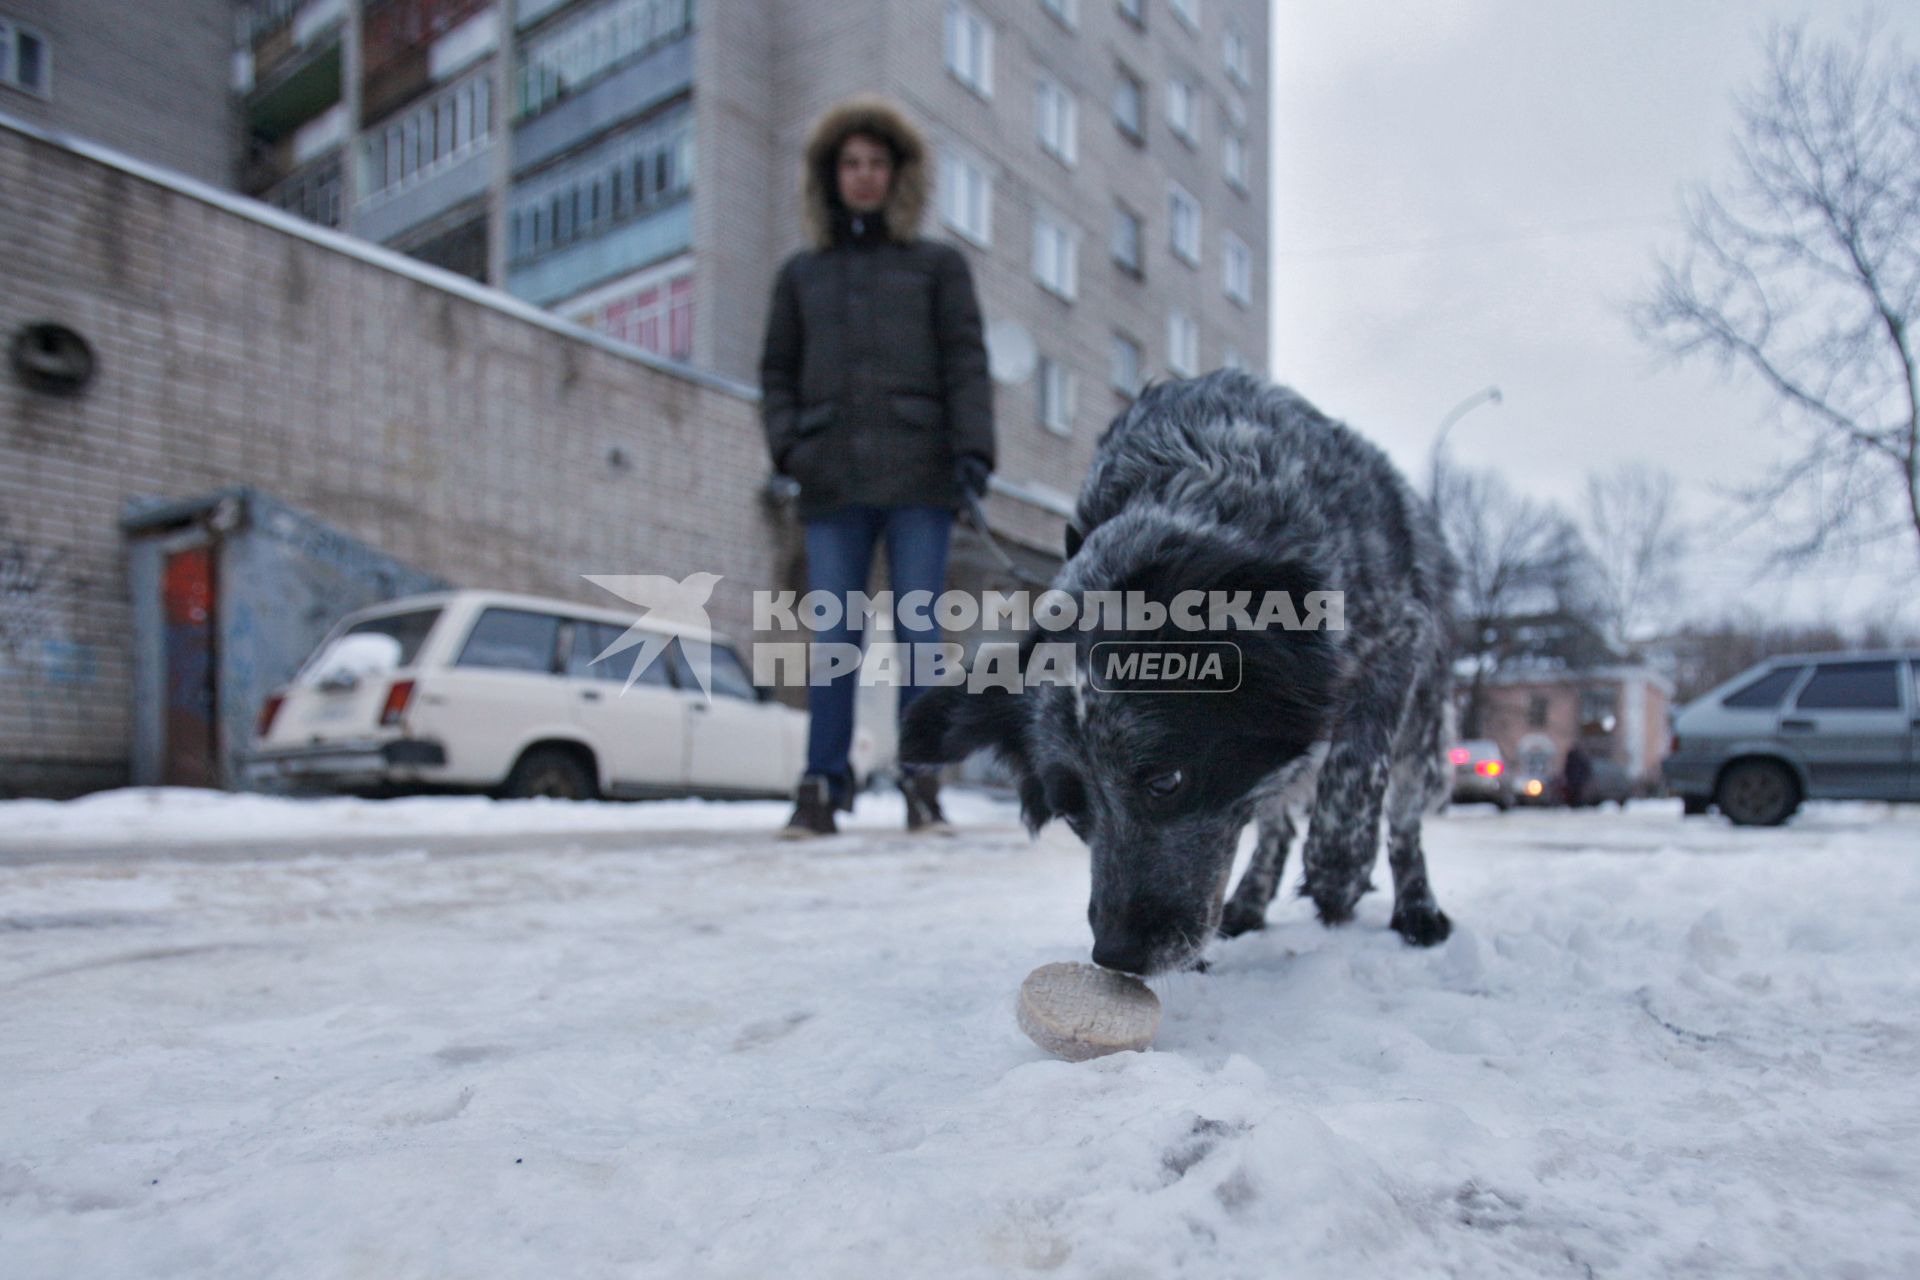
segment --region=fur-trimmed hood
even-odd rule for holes
[[[928,189],[925,137],[896,104],[886,98],[868,95],[848,99],[827,110],[811,128],[805,148],[805,168],[802,187],[803,217],[808,239],[818,249],[832,246],[834,217],[838,204],[836,167],[840,148],[850,135],[866,134],[885,142],[894,153],[894,171],[889,195],[883,210],[888,237],[899,243],[912,243],[918,236]]]

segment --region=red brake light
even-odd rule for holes
[[[1467,764],[1470,760],[1470,751],[1463,747],[1454,747],[1450,753],[1450,760],[1452,764],[1457,765]]]
[[[267,696],[262,705],[256,722],[256,737],[266,737],[285,699],[284,693],[276,692]]]
[[[388,692],[379,722],[382,727],[398,725],[408,708],[416,683],[409,679],[392,682]]]
[[[1487,777],[1499,777],[1503,771],[1503,764],[1497,760],[1480,761],[1475,767],[1477,773]]]

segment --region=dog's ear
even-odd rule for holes
[[[1274,753],[1290,759],[1325,730],[1339,673],[1339,643],[1308,606],[1307,595],[1327,589],[1328,578],[1307,556],[1277,556],[1213,534],[1170,540],[1130,574],[1122,589],[1142,591],[1148,598],[1170,603],[1183,590],[1246,596],[1250,630],[1234,619],[1222,628],[1196,633],[1177,630],[1171,620],[1154,634],[1154,639],[1232,641],[1240,652],[1241,678],[1236,693],[1217,704],[1220,727],[1271,742]],[[1284,593],[1293,608],[1282,612],[1280,623],[1263,619],[1261,607],[1269,592]]]
[[[1010,759],[1025,759],[1026,713],[1023,696],[998,685],[971,692],[962,685],[942,685],[926,690],[913,701],[902,724],[899,753],[903,763],[944,763],[958,761],[982,749],[994,749]]]

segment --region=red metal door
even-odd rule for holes
[[[165,712],[162,752],[162,781],[165,785],[215,787],[220,785],[215,689],[215,587],[212,543],[166,553],[163,575],[163,657]]]

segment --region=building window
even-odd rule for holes
[[[1171,184],[1169,204],[1170,214],[1170,247],[1174,253],[1192,265],[1199,265],[1201,258],[1201,213],[1199,204],[1185,189],[1176,184]]]
[[[1603,732],[1611,733],[1614,727],[1616,699],[1615,690],[1608,687],[1582,689],[1579,696],[1579,712],[1582,729],[1597,727]]]
[[[1144,354],[1139,344],[1131,338],[1123,334],[1116,333],[1112,335],[1111,350],[1110,384],[1114,390],[1131,399],[1137,395],[1141,384],[1141,376]]]
[[[598,235],[680,199],[691,190],[694,170],[692,116],[684,109],[653,125],[621,135],[554,170],[546,171],[516,188],[509,213],[509,229],[517,218],[521,233],[509,241],[513,261],[524,261]]]
[[[1039,414],[1041,424],[1048,430],[1060,435],[1071,434],[1075,408],[1076,387],[1074,373],[1060,362],[1049,357],[1042,357],[1039,364],[1038,386],[1040,399]]]
[[[1199,369],[1198,330],[1194,321],[1184,313],[1176,310],[1169,314],[1168,327],[1168,365],[1171,370],[1182,377],[1193,377]]]
[[[622,291],[613,298],[572,316],[578,323],[636,348],[682,362],[692,358],[694,274],[685,272],[665,281],[656,277]]]
[[[983,98],[992,98],[992,80],[993,29],[986,19],[970,6],[957,0],[950,0],[945,11],[945,51],[947,68],[963,84]]]
[[[1176,77],[1169,80],[1167,96],[1167,117],[1169,126],[1174,133],[1190,146],[1198,146],[1198,126],[1197,93],[1193,86],[1184,80]]]
[[[1169,0],[1169,6],[1179,20],[1190,29],[1197,31],[1200,24],[1200,0]]]
[[[1077,101],[1059,83],[1050,79],[1043,79],[1038,82],[1036,92],[1036,117],[1038,138],[1042,147],[1066,165],[1073,166],[1077,158]]]
[[[1234,133],[1226,133],[1223,139],[1222,159],[1224,176],[1228,184],[1243,194],[1247,191],[1246,162],[1246,144],[1242,137]]]
[[[1124,270],[1137,277],[1142,275],[1142,257],[1143,223],[1141,217],[1126,206],[1118,204],[1114,207],[1110,250],[1113,261]]]
[[[1144,30],[1146,26],[1146,0],[1117,0],[1117,8],[1122,18],[1139,30]]]
[[[1146,89],[1143,81],[1123,66],[1118,68],[1113,100],[1113,113],[1116,126],[1135,143],[1145,143],[1145,107]]]
[[[1042,7],[1057,21],[1069,29],[1076,29],[1078,25],[1078,0],[1041,0]]]
[[[1223,236],[1223,290],[1230,299],[1244,306],[1250,304],[1252,296],[1252,266],[1251,253],[1247,245],[1235,235],[1229,232]]]
[[[1250,87],[1250,61],[1248,47],[1244,38],[1236,28],[1228,26],[1223,35],[1223,60],[1228,76],[1242,88]]]
[[[1543,728],[1548,724],[1549,700],[1545,694],[1535,693],[1529,696],[1527,719],[1530,728]]]
[[[536,115],[652,49],[685,36],[692,28],[692,0],[609,0],[532,38],[524,48],[516,74],[517,114],[522,118]]]
[[[491,74],[484,69],[415,107],[386,127],[370,132],[361,145],[362,201],[371,200],[413,184],[465,158],[489,139],[491,128]]]
[[[1236,347],[1230,345],[1225,348],[1221,364],[1222,369],[1241,372],[1251,372],[1250,368],[1244,358]]]
[[[949,227],[983,247],[991,245],[991,221],[992,187],[991,178],[983,165],[958,151],[950,149],[941,154],[939,203],[943,220]]]
[[[1065,220],[1043,209],[1036,214],[1034,225],[1033,272],[1035,279],[1052,292],[1070,301],[1077,295],[1077,234]]]
[[[0,17],[0,84],[45,98],[51,94],[52,55],[50,47],[40,33],[9,18]]]

